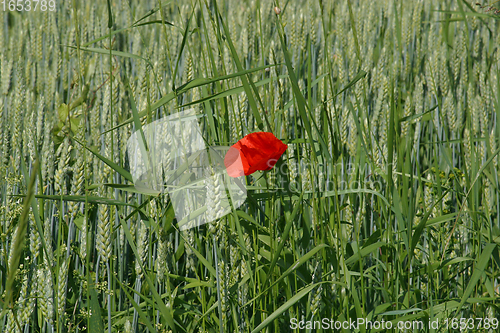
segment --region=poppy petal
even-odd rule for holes
[[[239,150],[231,146],[225,156],[224,163],[229,176],[234,177],[232,178],[243,176],[244,174],[244,169],[243,164]]]
[[[225,156],[225,164],[228,174],[232,177],[236,177],[244,175],[249,175],[258,170],[271,170],[281,156],[287,150],[287,145],[284,144],[271,133],[267,132],[256,132],[246,136],[233,145]]]

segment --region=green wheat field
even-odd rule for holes
[[[500,193],[499,189],[500,115],[500,16],[493,4],[464,0],[406,1],[384,0],[309,0],[285,1],[205,0],[181,2],[125,0],[91,1],[0,1],[0,332],[496,332],[500,331]],[[271,132],[289,147],[271,171],[259,171],[243,179],[248,190],[246,202],[223,217],[195,228],[180,230],[169,195],[134,187],[126,151],[128,137],[148,124],[187,109],[194,109],[207,147],[230,146],[251,132]],[[207,186],[212,210],[216,209],[225,188],[216,177]]]

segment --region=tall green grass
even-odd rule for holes
[[[379,321],[423,323],[425,332],[453,331],[452,320],[476,319],[464,332],[496,332],[483,318],[499,318],[499,227],[498,136],[500,132],[500,34],[498,15],[462,0],[418,1],[296,1],[273,3],[257,1],[194,1],[182,5],[177,2],[112,0],[105,2],[58,2],[56,12],[0,12],[0,266],[2,317],[0,321],[1,332],[290,332],[292,320]],[[125,145],[131,133],[156,120],[193,106],[199,114],[203,137],[210,146],[230,146],[250,132],[271,131],[289,147],[274,169],[247,176],[248,198],[242,206],[219,220],[180,232],[169,196],[133,187]],[[377,332],[385,329],[369,329],[362,325],[355,332]],[[332,331],[327,329],[296,329],[302,331]]]

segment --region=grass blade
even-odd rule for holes
[[[28,216],[32,200],[35,194],[35,188],[39,165],[38,159],[34,164],[27,186],[27,193],[24,200],[22,212],[20,216],[14,237],[12,250],[7,271],[7,275],[5,287],[5,294],[3,310],[0,318],[3,318],[7,311],[13,307],[11,303],[13,295],[14,289],[13,285],[16,277],[21,256],[23,250],[27,227],[28,227]]]
[[[321,282],[312,284],[306,287],[300,291],[271,314],[259,325],[251,332],[255,333],[259,332],[265,328],[270,324],[279,316],[287,310],[310,292],[314,288],[322,283]]]
[[[474,269],[472,276],[465,290],[457,309],[456,313],[457,315],[464,304],[465,304],[469,297],[471,295],[479,280],[484,273],[490,259],[491,259],[491,255],[497,245],[490,243],[486,245],[476,263]]]
[[[102,161],[110,167],[115,171],[131,182],[133,182],[133,179],[131,174],[123,168],[117,164],[105,157],[98,153],[96,150],[85,145],[78,139],[76,137],[72,136],[73,141],[74,140],[84,147]]]

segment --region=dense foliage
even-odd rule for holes
[[[496,12],[462,0],[416,1],[363,0],[339,1],[196,1],[181,5],[177,2],[112,0],[108,1],[57,1],[55,11],[0,11],[0,273],[3,311],[0,323],[2,332],[155,332],[290,332],[298,321],[342,321],[404,322],[408,333],[422,323],[424,331],[447,331],[467,319],[464,332],[495,331],[493,318],[499,318],[500,233],[498,213],[500,209],[498,162],[500,126],[500,26]],[[169,196],[133,187],[126,150],[127,138],[147,124],[187,108],[195,108],[204,139],[208,146],[231,146],[247,134],[259,131],[271,132],[289,147],[273,169],[246,176],[248,196],[244,204],[224,217],[196,228],[180,231]],[[206,187],[213,199],[207,209],[216,209],[223,187],[217,177]],[[388,331],[363,325],[346,331]]]

